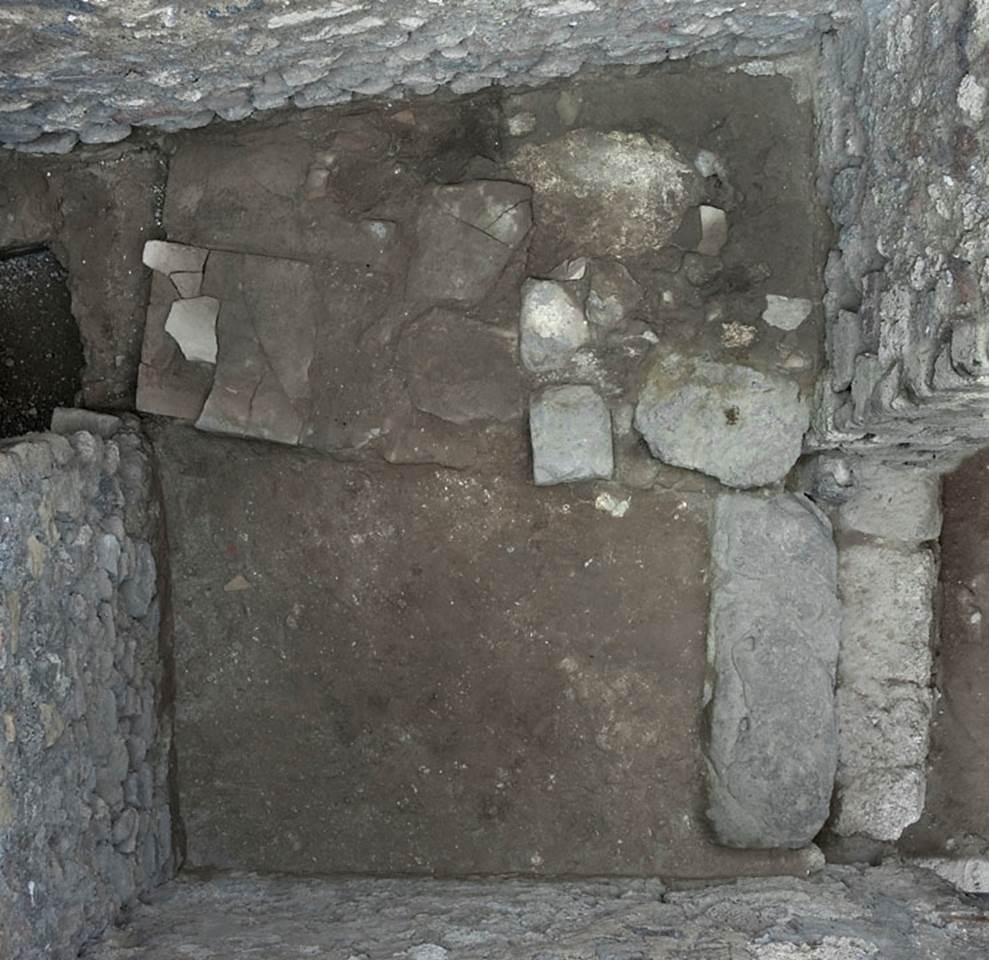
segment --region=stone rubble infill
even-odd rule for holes
[[[655,457],[671,465],[699,470],[732,487],[747,488],[763,486],[782,480],[800,456],[802,439],[809,422],[809,414],[796,383],[782,376],[759,372],[747,366],[696,359],[658,350],[639,396],[634,423]]]
[[[66,435],[44,434],[0,447],[0,557],[0,840],[0,955],[6,960],[75,957],[82,943],[108,928],[120,907],[169,877],[173,867],[167,781],[171,721],[162,707],[156,550],[158,507],[152,496],[149,454],[134,422],[88,411],[56,409],[52,425]]]
[[[829,866],[811,879],[752,879],[673,893],[654,880],[588,880],[575,882],[386,880],[308,880],[220,874],[208,882],[185,880],[168,885],[134,910],[127,925],[84,952],[84,960],[174,960],[178,957],[281,960],[315,957],[350,960],[716,960],[983,960],[989,950],[989,930],[981,910],[928,871],[893,864],[875,868]]]
[[[938,538],[941,522],[939,478],[918,468],[888,466],[851,459],[852,491],[835,512],[839,543],[839,587],[843,612],[837,695],[840,743],[833,830],[842,836],[863,835],[877,840],[894,841],[921,816],[924,808],[930,723],[933,609],[937,572],[934,554],[925,544]]]
[[[610,479],[614,470],[611,417],[606,404],[592,388],[587,386],[547,387],[532,400],[530,411],[530,430],[533,454],[534,483],[541,486],[591,479]]]
[[[828,817],[838,753],[838,735],[833,691],[838,657],[840,616],[837,598],[836,552],[827,518],[806,498],[788,493],[771,497],[726,493],[716,500],[712,541],[712,575],[708,645],[710,670],[709,817],[720,841],[732,847],[803,847],[812,841]]]

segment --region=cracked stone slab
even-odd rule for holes
[[[535,483],[540,486],[591,479],[610,479],[614,468],[610,413],[603,399],[590,386],[561,386],[547,388],[534,398],[530,407],[530,430],[533,454],[533,470]]]
[[[575,351],[590,340],[590,331],[583,307],[571,285],[551,280],[528,279],[523,286],[520,318],[519,349],[522,362],[528,370],[539,373],[562,369]]]
[[[217,329],[218,352],[213,385],[195,425],[201,430],[238,436],[248,436],[289,444],[298,444],[308,413],[310,371],[321,310],[310,265],[301,261],[216,251],[209,256],[203,283],[203,293],[220,301]]]
[[[532,223],[531,191],[528,187],[507,181],[476,180],[458,184],[431,188],[427,193],[420,212],[416,228],[417,249],[409,269],[408,290],[411,296],[426,300],[449,300],[469,302],[481,299],[490,289],[528,233]]]
[[[634,423],[655,457],[671,465],[699,470],[732,487],[747,488],[774,483],[785,477],[800,455],[803,436],[809,425],[809,412],[795,381],[738,364],[716,362],[670,353],[656,356],[639,395]]]
[[[516,339],[514,332],[466,318],[454,312],[437,309],[409,325],[403,332],[401,351],[414,403],[419,410],[455,424],[486,420],[505,421],[520,419],[523,411],[522,383],[516,357]]]
[[[708,644],[710,680],[708,770],[710,820],[719,840],[729,846],[749,848],[780,847],[798,848],[810,843],[827,820],[839,750],[834,689],[839,647],[840,611],[837,596],[837,557],[828,519],[802,495],[784,494],[768,497],[746,494],[723,494],[716,501],[712,542],[712,578]]]
[[[619,257],[651,252],[659,248],[672,237],[699,190],[697,174],[668,141],[636,133],[591,131],[582,128],[545,143],[524,145],[509,163],[514,175],[533,187],[537,228],[566,236],[574,251],[592,256]]]
[[[213,367],[209,364],[188,359],[183,354],[175,338],[166,332],[166,324],[173,305],[179,301],[178,290],[162,272],[153,271],[150,300],[147,310],[141,359],[138,374],[136,402],[137,409],[142,412],[194,421],[200,414],[213,382]]]

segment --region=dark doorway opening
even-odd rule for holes
[[[56,406],[73,406],[80,387],[84,357],[78,326],[72,314],[67,272],[47,248],[34,248],[0,255],[0,437],[10,437],[48,428],[52,412]]]

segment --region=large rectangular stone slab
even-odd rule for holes
[[[828,521],[805,497],[784,493],[776,496],[722,495],[717,499],[712,540],[712,585],[709,633],[711,681],[709,763],[709,816],[719,841],[734,847],[800,847],[810,843],[828,817],[838,750],[834,697],[839,638],[839,612],[836,591],[836,551]]]

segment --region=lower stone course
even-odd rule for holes
[[[169,885],[135,910],[131,924],[84,953],[85,960],[175,960],[178,956],[212,960],[296,960],[300,957],[364,960],[750,960],[982,960],[989,950],[989,933],[982,912],[928,871],[888,864],[879,868],[829,867],[809,880],[786,878],[755,879],[672,893],[653,880],[594,880],[566,883],[539,883],[524,881],[336,880],[267,878],[241,874],[216,877],[208,882],[188,880]]]
[[[58,411],[54,421],[73,433],[36,435],[0,446],[0,750],[0,955],[4,960],[73,959],[84,941],[105,931],[121,906],[172,875],[171,825],[166,786],[171,725],[161,698],[157,564],[158,509],[152,498],[150,456],[133,422],[76,411]]]

